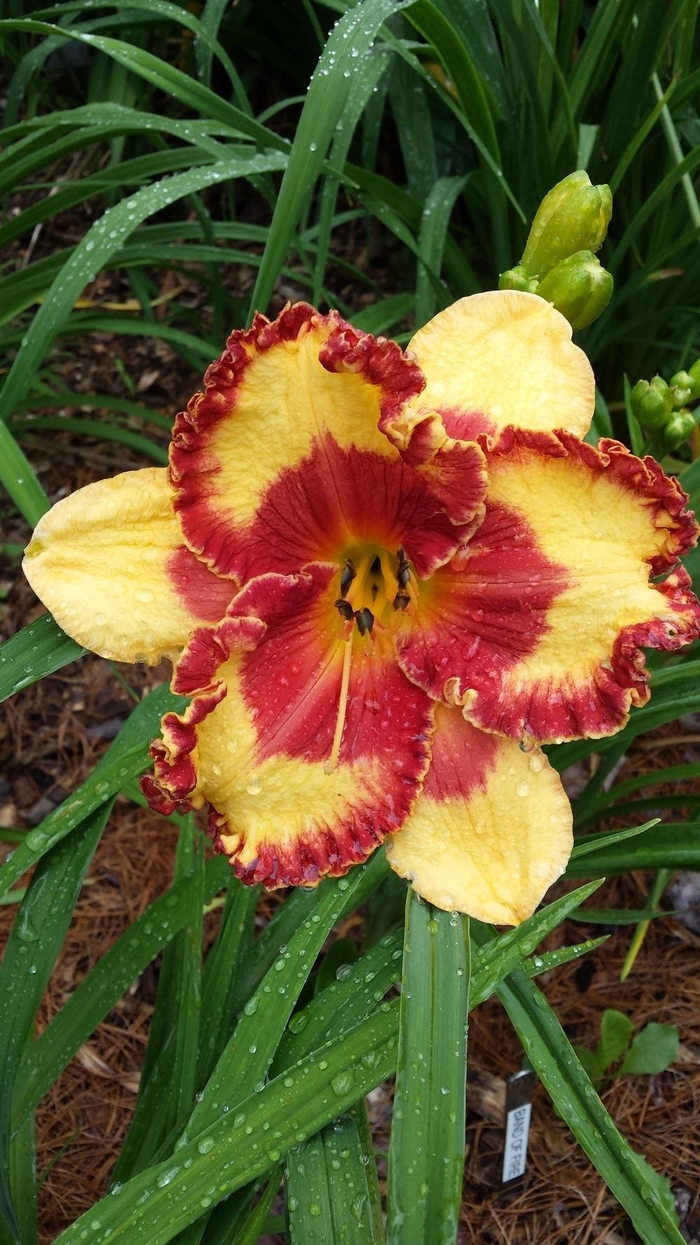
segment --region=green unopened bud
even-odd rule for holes
[[[569,321],[574,330],[584,328],[595,320],[607,306],[613,292],[613,278],[590,251],[579,251],[557,264],[538,285],[536,293],[553,304]]]
[[[599,249],[606,235],[612,212],[612,196],[608,185],[593,186],[586,171],[580,170],[571,174],[556,185],[543,199],[535,216],[521,261],[527,271],[542,278],[556,265],[568,257],[583,250],[595,252]]]
[[[675,405],[680,406],[689,401],[693,401],[700,397],[700,359],[693,365],[696,370],[695,376],[689,371],[680,371],[671,378],[670,384],[676,395]]]
[[[669,451],[675,449],[688,440],[695,426],[695,421],[692,413],[687,408],[673,413],[664,427],[662,436],[664,447]]]
[[[530,276],[526,269],[521,266],[517,266],[514,268],[506,271],[499,276],[499,290],[513,290],[524,292],[534,293],[537,288],[537,279]]]
[[[630,397],[632,412],[641,426],[649,431],[664,427],[669,419],[673,408],[673,394],[664,380],[658,374],[650,382],[639,380],[632,390]]]
[[[689,374],[693,382],[698,388],[700,391],[700,358],[689,368]]]

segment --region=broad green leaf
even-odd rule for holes
[[[244,886],[230,871],[226,901],[216,942],[209,952],[203,968],[201,1033],[197,1079],[198,1087],[206,1083],[233,1030],[235,1019],[234,1003],[236,979],[241,961],[249,953],[252,941],[255,910],[260,891],[259,887]]]
[[[376,1236],[376,1221],[372,1213],[374,1189],[368,1177],[374,1156],[364,1152],[353,1111],[335,1120],[309,1141],[289,1153],[287,1160],[286,1198],[290,1245],[383,1245],[383,1236]]]
[[[0,481],[31,528],[34,526],[41,516],[49,507],[50,503],[29,462],[5,424],[0,420]]]
[[[620,1073],[653,1075],[665,1071],[677,1058],[679,1042],[679,1029],[675,1026],[652,1022],[646,1025],[634,1038],[620,1069]]]
[[[44,431],[61,431],[73,433],[76,437],[87,436],[126,445],[140,452],[147,458],[162,466],[168,466],[168,451],[146,437],[115,424],[85,419],[72,419],[59,416],[20,417],[14,416],[9,421],[10,430],[21,437],[22,433],[34,433]]]
[[[309,86],[273,215],[267,242],[251,299],[250,312],[266,309],[281,267],[285,260],[305,202],[321,170],[337,123],[347,103],[354,68],[359,59],[367,55],[383,23],[389,16],[405,7],[408,0],[366,0],[362,4],[346,13],[337,24],[326,44]]]
[[[295,889],[255,941],[246,962],[242,964],[236,984],[234,998],[234,1009],[239,1012],[257,988],[262,978],[279,955],[279,948],[289,943],[294,933],[316,906],[318,892]],[[353,886],[345,891],[345,899],[338,919],[341,919],[365,901],[379,883],[390,871],[381,847],[360,870],[360,884],[358,890]]]
[[[15,693],[83,656],[87,651],[66,635],[59,627],[51,615],[47,613],[25,627],[0,646],[0,700],[4,700]]]
[[[597,1052],[601,1073],[617,1061],[625,1052],[629,1046],[634,1026],[629,1018],[622,1013],[615,1009],[606,1009],[601,1019],[601,1037]]]
[[[418,241],[419,253],[424,262],[418,266],[416,284],[415,325],[418,329],[431,318],[438,309],[435,286],[429,279],[428,271],[440,272],[450,217],[456,200],[466,184],[467,177],[444,177],[435,182],[427,196],[423,210]]]
[[[331,930],[349,904],[354,910],[367,884],[367,877],[379,879],[380,872],[372,858],[367,864],[354,868],[348,876],[339,879],[327,878],[319,886],[314,896],[315,902],[309,914],[289,940],[277,948],[277,956],[257,989],[246,1002],[233,1034],[216,1065],[206,1086],[199,1095],[185,1132],[185,1137],[190,1137],[206,1129],[217,1114],[221,1102],[235,1102],[245,1097],[264,1081],[297,999]]]
[[[33,1110],[81,1046],[131,985],[177,932],[183,928],[189,913],[190,881],[184,880],[169,889],[145,910],[107,951],[78,986],[23,1059],[18,1076],[15,1107],[17,1117],[21,1121],[27,1112]],[[223,887],[230,871],[227,859],[219,856],[208,861],[205,866],[204,899],[208,903]]]
[[[424,902],[410,889],[407,898],[397,1075],[389,1156],[387,1237],[390,1245],[453,1245],[457,1238],[464,1160],[467,1019],[469,1006],[470,950],[468,919],[457,913],[446,913]]]
[[[440,11],[439,7],[430,0],[416,0],[407,10],[406,17],[432,44],[457,92],[466,117],[497,165],[501,166],[501,155],[494,122],[498,111],[488,89],[476,68],[467,48],[460,39],[453,25]]]
[[[631,838],[606,844],[607,834],[585,836],[591,843],[591,850],[582,856],[571,857],[565,876],[573,878],[608,875],[622,873],[635,869],[651,869],[666,868],[700,870],[700,823],[684,824],[664,823],[654,825]]]
[[[158,732],[161,717],[166,711],[180,709],[184,703],[182,698],[173,696],[166,686],[161,686],[148,695],[134,710],[117,738],[95,768],[87,781],[36,828],[28,831],[22,842],[0,868],[0,894],[5,892],[48,851],[119,791],[124,783],[147,768],[149,763],[148,744]]]
[[[54,35],[83,42],[103,53],[152,84],[156,88],[188,105],[205,116],[231,126],[238,135],[243,136],[264,147],[286,150],[288,145],[286,141],[254,120],[248,113],[232,105],[216,93],[167,62],[136,46],[105,36],[71,30],[29,19],[0,21],[0,31],[18,31],[50,36]]]
[[[317,306],[321,298],[326,269],[328,264],[330,240],[340,184],[339,178],[344,167],[356,129],[368,102],[387,69],[389,58],[385,53],[380,54],[375,50],[373,55],[362,58],[353,70],[348,97],[342,114],[337,123],[329,155],[328,164],[339,176],[326,176],[321,193],[318,228],[318,240],[312,294],[312,304]]]
[[[346,1031],[381,1005],[385,994],[401,977],[402,938],[400,934],[387,936],[354,964],[338,974],[337,979],[314,997],[310,1004],[294,1013],[278,1048],[273,1065],[274,1075],[326,1042]]]
[[[122,1188],[109,1194],[57,1238],[56,1245],[143,1245],[162,1245],[230,1193],[276,1167],[283,1154],[318,1131],[394,1072],[396,1063],[398,1004],[394,1003],[387,1012],[379,1012],[324,1049],[321,1058],[315,1053],[242,1102],[226,1104],[227,1109],[203,1132],[175,1151],[174,1156],[128,1181]]]
[[[36,1013],[67,931],[86,872],[111,810],[111,801],[85,820],[71,841],[58,843],[39,863],[20,906],[9,937],[0,969],[0,994],[6,1001],[0,1014],[0,1217],[11,1232],[17,1227],[10,1186],[10,1137],[16,1077],[23,1051],[30,1039]],[[26,1135],[22,1131],[18,1142],[21,1146]]]
[[[281,167],[285,160],[276,155],[252,155],[248,158],[221,161],[209,166],[174,175],[142,190],[108,210],[92,227],[61,270],[33,322],[15,359],[2,391],[4,418],[9,416],[23,396],[52,341],[85,286],[99,269],[123,244],[126,238],[149,216],[181,198],[206,186],[231,179]]]

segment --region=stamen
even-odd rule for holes
[[[346,559],[344,568],[341,573],[340,584],[340,594],[342,598],[346,597],[350,587],[357,573],[353,563],[350,559]]]
[[[356,611],[354,615],[360,635],[371,634],[374,623],[374,616],[371,610],[367,607],[363,607]]]
[[[335,607],[346,622],[352,622],[354,619],[354,612],[352,607],[349,602],[341,598],[334,602]]]
[[[324,772],[331,773],[337,765],[346,717],[352,652],[353,634],[351,633],[345,644],[337,720],[329,759],[324,766]]]
[[[405,551],[402,545],[397,550],[397,581],[400,589],[405,589],[410,581],[411,575],[409,562],[406,558]]]
[[[393,604],[393,609],[396,611],[406,609],[410,603],[410,596],[404,593],[398,593],[394,599]]]

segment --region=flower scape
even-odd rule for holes
[[[506,925],[525,919],[566,866],[572,847],[572,813],[563,786],[539,745],[615,733],[649,696],[642,646],[673,650],[700,636],[700,609],[678,560],[696,541],[698,529],[680,486],[651,458],[637,459],[618,441],[584,442],[594,411],[594,375],[565,318],[534,293],[499,291],[462,298],[419,330],[406,350],[302,303],[286,307],[273,322],[258,313],[249,331],[237,330],[174,426],[169,467],[131,471],[86,487],[56,504],[37,526],[24,561],[29,582],[66,632],[84,646],[115,661],[174,662],[172,690],[190,700],[183,713],[167,713],[151,750],[155,771],[141,781],[151,806],[163,813],[208,806],[210,832],[242,881],[272,887],[314,884],[325,875],[341,875],[385,842],[389,864],[432,904]]]

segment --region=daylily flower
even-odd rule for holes
[[[679,486],[651,459],[640,460],[615,441],[584,443],[595,403],[592,371],[563,317],[538,296],[510,291],[476,295],[453,304],[417,333],[407,351],[302,304],[287,307],[272,323],[259,314],[248,331],[237,331],[174,427],[169,469],[143,469],[88,486],[57,504],[40,522],[27,552],[26,575],[62,627],[80,643],[114,660],[174,660],[173,691],[190,698],[183,714],[166,713],[143,790],[159,811],[208,805],[210,831],[242,880],[277,887],[342,874],[385,840],[390,864],[436,906],[512,924],[529,915],[568,861],[572,843],[570,803],[539,744],[612,734],[649,695],[641,644],[672,651],[700,634],[700,610],[677,559],[695,543],[697,529]]]

